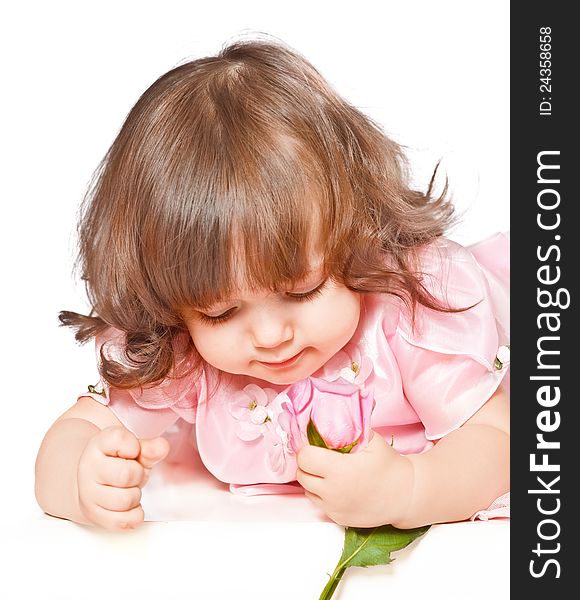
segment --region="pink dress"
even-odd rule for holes
[[[462,313],[442,313],[418,306],[414,331],[407,312],[398,298],[384,294],[365,294],[359,325],[351,341],[313,376],[333,381],[354,362],[361,366],[355,382],[365,389],[372,388],[376,404],[371,420],[372,429],[380,434],[402,454],[423,452],[432,447],[435,441],[460,427],[484,405],[501,383],[509,390],[509,235],[498,234],[467,248],[442,237],[425,248],[421,256],[423,283],[434,296],[455,307],[476,306]],[[88,393],[84,393],[110,408],[123,424],[138,437],[146,438],[164,435],[170,439],[179,433],[192,439],[205,466],[218,479],[229,484],[231,492],[243,494],[290,493],[302,490],[295,480],[296,462],[282,418],[278,423],[287,387],[239,375],[222,374],[218,382],[216,370],[206,363],[201,377],[166,380],[153,388],[121,390],[109,386],[102,380]],[[110,328],[96,339],[97,358],[104,342],[107,356],[119,359],[120,331]],[[471,519],[509,516],[509,493],[474,515]],[[249,406],[261,406],[271,418],[265,423],[252,421]]]

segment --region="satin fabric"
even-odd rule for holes
[[[417,306],[414,327],[406,309],[397,297],[383,294],[365,294],[358,328],[350,342],[313,376],[334,380],[355,362],[359,367],[356,383],[364,389],[372,389],[376,402],[370,425],[402,454],[426,452],[436,441],[459,427],[479,410],[502,383],[509,392],[509,363],[504,356],[509,343],[509,235],[499,233],[467,248],[445,238],[438,238],[421,252],[421,270],[425,287],[434,297],[455,308],[472,308],[450,314]],[[191,449],[196,447],[205,466],[218,479],[229,484],[232,492],[245,495],[302,492],[295,482],[296,463],[281,416],[288,388],[244,376],[219,373],[206,363],[201,376],[167,380],[153,388],[121,390],[109,386],[102,379],[91,392],[79,396],[90,396],[110,408],[127,428],[139,437],[165,436],[177,443],[181,434],[190,437]],[[96,339],[97,361],[102,345],[107,356],[122,361],[123,332],[110,328]],[[509,516],[509,498],[507,494],[473,516],[482,519]],[[265,423],[253,423],[243,408],[257,399],[269,416]],[[497,361],[498,352],[503,346],[504,363]]]

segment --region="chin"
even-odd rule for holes
[[[318,368],[306,369],[298,369],[294,372],[290,371],[277,373],[274,372],[265,374],[256,376],[259,378],[270,383],[278,385],[291,385],[310,376],[318,370]]]
[[[290,377],[286,378],[283,381],[277,382],[281,385],[291,385],[309,377],[308,373],[303,375],[294,377]]]
[[[255,376],[256,378],[269,383],[276,385],[290,385],[307,377],[309,375],[301,376],[292,376],[289,374],[266,374]]]

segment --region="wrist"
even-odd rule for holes
[[[44,439],[38,455],[35,467],[35,490],[38,503],[42,510],[49,515],[83,524],[90,524],[80,506],[78,493],[79,489],[78,474],[80,459],[88,442],[95,433],[100,431],[98,427],[87,420],[76,418],[66,418],[55,422]]]
[[[416,475],[414,465],[409,456],[404,455],[400,455],[397,466],[397,474],[393,479],[394,485],[390,485],[391,489],[397,489],[395,496],[396,500],[394,503],[389,503],[391,515],[387,522],[400,529],[414,527],[414,525],[407,525],[412,518],[413,513],[415,486],[415,479]],[[393,496],[392,490],[389,495]]]

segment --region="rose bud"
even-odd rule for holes
[[[341,379],[331,382],[316,378],[309,378],[293,384],[287,393],[290,403],[285,406],[290,416],[291,444],[295,452],[305,443],[345,452],[364,447],[370,439],[370,417],[375,404],[371,391],[362,391],[358,386]]]

